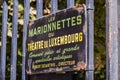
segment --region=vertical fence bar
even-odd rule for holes
[[[118,0],[118,31],[119,29],[118,34],[118,41],[119,39],[118,44],[118,57],[120,57],[120,0]],[[117,59],[119,59],[118,62],[119,65],[118,66],[119,71],[118,69],[118,75],[120,75],[120,58]],[[118,80],[120,80],[120,76],[118,76]]]
[[[37,10],[37,18],[42,17],[43,13],[43,0],[37,0],[37,6],[36,4]]]
[[[23,33],[23,45],[22,43],[23,48],[22,51],[23,49],[22,54],[23,52],[22,57],[22,80],[26,80],[26,73],[25,69],[26,55],[26,47],[27,33],[27,29],[29,21],[30,7],[30,0],[24,0],[24,8],[25,6],[24,11],[24,20]]]
[[[107,29],[106,34],[106,45],[107,51],[106,49],[107,55],[106,53],[107,59],[107,80],[119,80],[118,77],[118,53],[119,55],[118,48],[118,10],[119,12],[118,7],[118,0],[106,0],[106,14],[107,12],[106,16],[107,14],[106,19],[106,31]]]
[[[94,80],[94,0],[86,0],[87,10],[87,18],[88,22],[87,20],[88,34],[88,56],[87,61],[88,59],[87,63],[88,62],[86,73],[86,80]]]
[[[107,54],[108,52],[107,48],[106,48],[106,80],[109,80],[109,73],[108,72],[110,67],[109,66],[109,58],[107,56],[109,56],[109,54]],[[109,24],[107,21],[109,21],[109,9],[106,7],[106,26],[110,25]],[[106,44],[107,46],[107,42],[110,40],[106,38]],[[106,6],[108,6],[109,6],[107,0],[106,1]],[[106,28],[106,33],[109,32],[108,28],[107,30]],[[106,37],[110,35],[106,34]]]
[[[58,10],[58,0],[51,0],[51,12],[54,13]]]
[[[2,41],[1,54],[1,62],[0,67],[1,65],[0,69],[1,67],[0,72],[0,80],[5,80],[6,66],[6,47],[7,33],[7,26],[8,12],[8,6],[6,2],[7,1],[4,1],[3,6],[2,20]]]
[[[16,68],[17,58],[17,34],[18,24],[17,20],[18,22],[18,0],[14,0],[13,3],[13,12],[12,25],[13,25],[12,28],[12,46],[11,59],[11,76],[10,80],[16,80],[16,70],[17,66]]]
[[[70,8],[74,6],[74,0],[67,0],[67,8]]]
[[[74,0],[67,0],[67,8],[70,8],[74,6]]]

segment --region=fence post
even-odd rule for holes
[[[67,0],[67,8],[70,8],[74,6],[74,0]]]
[[[12,28],[12,47],[11,51],[12,49],[11,56],[11,76],[10,80],[16,80],[16,72],[17,68],[16,70],[17,66],[16,68],[17,60],[17,36],[18,22],[18,0],[14,0],[13,3],[13,12],[12,25],[13,25]]]
[[[119,58],[118,63],[118,75],[120,75],[120,0],[118,0],[118,31],[119,29],[118,34],[119,34],[118,37],[118,58],[119,56],[118,60]],[[118,80],[120,80],[120,76],[118,76]]]
[[[0,57],[1,55],[1,60],[0,60],[1,62],[0,67],[1,65],[0,69],[1,67],[0,72],[0,80],[5,80],[6,66],[6,47],[7,33],[7,26],[8,12],[8,6],[6,2],[7,1],[4,1],[3,6],[2,20],[2,42],[1,53]]]
[[[94,0],[86,0],[87,12],[87,20],[88,34],[88,49],[87,62],[86,76],[86,80],[94,80]]]
[[[119,12],[118,7],[118,1],[120,0],[106,0],[106,49],[107,49],[106,51],[107,55],[106,53],[107,59],[107,80],[119,80],[118,77],[118,53],[119,55],[118,48],[118,35],[119,37],[118,32],[118,10]]]
[[[23,33],[23,40],[22,47],[23,45],[22,50],[22,54],[23,52],[22,57],[22,80],[26,80],[26,70],[25,72],[26,66],[25,67],[26,62],[25,64],[26,60],[26,47],[27,33],[27,29],[29,21],[30,5],[30,0],[24,0],[24,20]]]
[[[36,4],[37,10],[37,18],[42,17],[43,13],[43,0],[37,0],[37,6]]]
[[[52,4],[51,9],[52,14],[53,13],[57,12],[58,8],[58,0],[51,0],[51,6]]]

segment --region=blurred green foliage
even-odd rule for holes
[[[94,20],[95,18],[94,23],[94,46],[95,58],[94,56],[95,60],[95,65],[94,63],[95,67],[95,79],[93,80],[105,80],[105,76],[106,70],[105,68],[106,64],[106,56],[105,58],[106,53],[105,38],[105,15],[106,17],[105,8],[106,8],[105,5],[105,0],[95,0],[95,11],[94,11],[95,13]],[[24,11],[24,4],[23,0],[19,0],[19,4],[18,9],[19,7],[18,18],[18,51],[17,55],[18,53],[17,60],[18,58],[17,65],[17,80],[21,80],[21,76],[22,72],[21,74],[22,60],[22,39],[23,27]],[[12,29],[12,19],[13,13],[12,13],[13,11],[12,6],[13,8],[13,4],[12,0],[8,0],[8,6],[9,4],[8,9],[9,9],[8,18],[8,24],[7,41],[7,64],[6,73],[7,77],[6,75],[6,80],[9,80],[10,76],[10,62],[11,46]],[[36,0],[30,0],[31,4],[30,11],[30,20],[32,20],[36,19]],[[51,5],[50,0],[44,0],[43,6],[44,6],[43,14],[46,15],[50,13],[50,11]],[[59,10],[64,9],[66,8],[67,0],[58,0],[59,7],[58,5]],[[0,38],[1,40],[2,22],[2,6],[1,4],[0,9]],[[84,3],[85,5],[85,1],[83,0],[75,0],[75,5],[79,4],[83,4]],[[83,80],[84,76],[85,73],[83,72],[79,72],[79,78]],[[1,47],[1,43],[0,41],[0,45]]]

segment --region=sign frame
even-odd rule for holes
[[[37,34],[33,35],[31,34],[30,36],[29,33],[30,35],[29,31],[30,29],[29,28],[34,26],[38,24],[35,24],[36,22],[43,18],[44,18],[55,15],[58,13],[60,13],[71,9],[78,10],[78,12],[80,12],[79,10],[83,10],[84,12],[84,24],[82,25],[83,29],[84,39],[84,56],[83,56],[80,58],[84,57],[84,60],[78,61],[80,62],[76,64],[78,65],[73,69],[74,68],[70,69],[66,70],[67,69],[62,69],[60,68],[64,65],[60,66],[60,67],[55,65],[56,66],[54,66],[56,69],[52,71],[48,70],[50,71],[46,70],[42,71],[37,70],[39,71],[33,71],[29,68],[33,67],[32,59],[28,59],[30,56],[30,54],[34,54],[35,53],[28,53],[29,51],[31,52],[38,49],[39,50],[40,49],[44,49],[41,51],[48,50],[43,48],[46,48],[42,46],[40,46],[40,45],[44,45],[43,43],[45,42],[42,40],[40,40],[40,42],[36,42],[37,46],[38,44],[38,43],[40,44],[39,47],[39,49],[37,48],[33,49],[32,47],[31,49],[31,46],[28,47],[28,44],[25,45],[27,45],[26,52],[27,56],[26,61],[26,70],[27,74],[31,75],[32,74],[47,73],[63,71],[75,71],[73,70],[77,71],[81,70],[85,70],[87,65],[87,40],[88,42],[87,37],[88,39],[87,34],[87,13],[85,5],[81,7],[81,6],[76,7],[62,10],[53,14],[51,14],[47,16],[45,16],[39,19],[33,21],[29,24],[28,31],[28,36],[26,37],[28,38],[32,41],[30,42],[34,42],[36,40],[31,40],[33,39],[28,37],[32,37],[33,37],[37,39],[37,38],[33,36],[37,36],[40,34],[36,35]],[[47,34],[48,38],[52,38],[54,39],[53,37],[55,36],[56,39],[56,37],[55,34],[58,34],[51,31],[52,32],[48,32],[48,34]],[[55,46],[55,44],[52,46],[50,46],[47,48],[57,46],[61,46],[66,45],[64,41],[64,44],[58,45],[57,43]],[[54,17],[51,17],[49,18],[50,22],[51,22],[55,20]],[[71,63],[75,63],[74,61],[72,62],[67,61],[65,64],[70,64],[68,65],[69,67]],[[56,52],[57,53],[61,53],[61,50],[59,49],[56,50],[55,48]],[[72,43],[72,40],[71,43],[67,44],[70,46],[69,44],[70,44],[78,43],[79,41],[79,39],[77,43],[77,40],[75,43],[75,41]],[[73,37],[76,35],[80,35],[80,34],[76,32],[76,34],[74,31]],[[46,53],[47,54],[47,51],[43,52],[42,54],[42,51],[39,55],[39,56]],[[52,50],[48,52],[49,53],[53,54],[54,52],[54,50]],[[47,29],[46,32],[41,33],[40,35],[46,34],[47,32]],[[78,49],[75,47],[78,47],[78,45],[75,45],[74,48]],[[44,24],[44,20],[47,20],[45,19],[43,20],[41,20]],[[71,33],[67,34],[67,37],[71,35],[69,34]],[[27,43],[30,43],[29,42],[29,40],[27,39]],[[61,36],[60,34],[59,36],[57,35],[57,38]],[[35,55],[33,56],[31,56],[31,58],[35,57]],[[72,18],[73,19],[75,19],[74,15]],[[30,44],[29,45],[33,45],[34,43]],[[65,49],[62,49],[62,53],[64,50]],[[48,64],[50,65],[54,65],[54,64]],[[39,63],[41,61],[39,60],[38,60]],[[73,21],[74,23],[77,21]],[[67,68],[66,66],[63,68]],[[59,30],[60,25],[58,28]],[[72,24],[70,25],[75,25],[73,24]],[[31,31],[33,30],[34,31],[32,28]],[[78,19],[77,16],[76,18]],[[46,61],[45,63],[47,64]],[[73,31],[72,29],[71,31]],[[44,39],[43,37],[42,39]],[[69,46],[68,48],[70,48]],[[73,48],[72,46],[71,48]],[[29,54],[29,56],[27,55]],[[51,56],[50,54],[49,56]],[[71,57],[70,55],[69,57]],[[36,62],[37,64],[37,60]],[[43,62],[42,64],[44,64]],[[37,68],[36,66],[35,68]],[[79,24],[79,21],[78,22]],[[64,31],[65,33],[65,30]],[[48,67],[49,69],[49,66]]]

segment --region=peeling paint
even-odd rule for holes
[[[85,62],[81,61],[82,62],[78,62],[77,66],[73,69],[76,71],[85,70],[86,69],[86,65]]]

